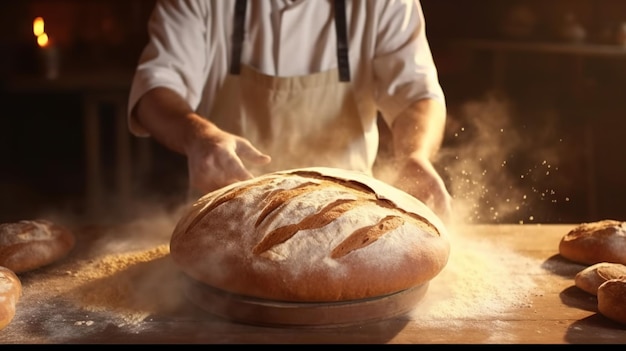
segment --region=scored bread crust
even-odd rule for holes
[[[559,252],[563,257],[575,262],[590,265],[603,262],[626,264],[626,222],[608,219],[595,222],[583,223],[573,228],[571,231],[564,235],[559,244]]]
[[[450,247],[445,227],[438,217],[422,202],[398,189],[362,173],[331,168],[315,167],[275,172],[230,185],[203,196],[181,217],[173,232],[170,243],[170,252],[174,261],[185,274],[212,287],[236,294],[278,301],[325,302],[353,300],[382,296],[424,284],[437,275],[447,263]]]

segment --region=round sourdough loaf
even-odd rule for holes
[[[575,285],[579,288],[593,295],[597,295],[598,287],[607,280],[618,278],[622,276],[626,276],[626,265],[615,263],[602,262],[590,266],[577,273],[575,277]]]
[[[605,316],[619,323],[626,324],[626,276],[608,280],[601,285],[598,289],[597,295],[598,305],[598,311]]]
[[[74,246],[75,240],[73,233],[68,229],[50,221],[41,219],[34,220],[24,220],[17,222],[0,224],[0,265],[8,268],[17,274],[36,269],[50,264],[62,258],[68,254]]]
[[[575,262],[590,265],[603,262],[626,264],[626,222],[608,219],[600,221],[580,224],[564,235],[559,244],[559,254],[565,258]]]
[[[401,190],[359,172],[317,167],[280,171],[230,185],[205,195],[195,202],[181,218],[175,228],[170,243],[171,256],[180,269],[189,276],[212,287],[236,294],[277,301],[308,302],[332,302],[362,299],[382,296],[427,283],[441,271],[447,263],[450,247],[445,227],[438,217],[423,203]]]
[[[22,294],[22,288],[21,281],[14,272],[7,268],[0,266],[0,330],[4,329],[14,318],[16,311],[16,306]]]

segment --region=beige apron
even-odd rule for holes
[[[340,82],[340,75],[347,71],[349,81],[349,68],[347,58],[347,45],[337,45],[344,48],[343,57],[338,53],[339,68],[309,75],[289,77],[276,77],[263,74],[248,66],[240,64],[240,48],[234,43],[233,61],[237,63],[237,74],[229,74],[220,89],[209,117],[220,128],[248,139],[259,149],[272,157],[272,162],[266,166],[255,168],[251,165],[247,165],[253,174],[258,175],[272,171],[303,167],[324,166],[358,170],[371,173],[372,162],[368,156],[363,125],[354,96],[351,82]],[[338,38],[345,38],[345,18],[343,32],[338,32]],[[244,20],[240,18],[235,21],[241,25]],[[245,14],[245,9],[236,12]]]

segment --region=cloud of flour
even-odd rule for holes
[[[569,201],[568,196],[560,193],[554,184],[564,184],[563,176],[559,174],[559,145],[562,141],[555,123],[557,117],[553,110],[548,109],[538,112],[536,116],[520,116],[520,112],[507,99],[493,95],[488,95],[481,99],[466,102],[448,117],[446,143],[440,153],[437,164],[441,166],[447,179],[449,189],[454,198],[454,209],[457,220],[469,223],[489,223],[512,222],[521,223],[545,220],[547,212],[560,201]]]

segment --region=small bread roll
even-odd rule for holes
[[[22,293],[22,287],[21,282],[15,273],[8,268],[0,266],[0,330],[4,329],[12,320],[15,315],[17,303]]]
[[[617,279],[612,279],[605,282],[598,288],[597,295],[599,312],[610,319],[623,324],[626,324],[626,277],[622,277]]]
[[[66,228],[47,220],[39,219],[35,220],[24,220],[13,223],[0,224],[0,265],[8,268],[18,274],[36,269],[50,264],[62,258],[68,254],[74,246],[75,240],[73,233]]]
[[[626,264],[626,222],[614,220],[603,220],[601,221],[581,224],[575,227],[562,238],[559,244],[559,254],[565,258],[574,262],[590,265],[603,262]]]
[[[575,285],[579,288],[593,295],[597,295],[597,290],[600,285],[608,280],[615,279],[626,275],[626,265],[615,263],[602,262],[588,267],[578,273],[575,277]]]

